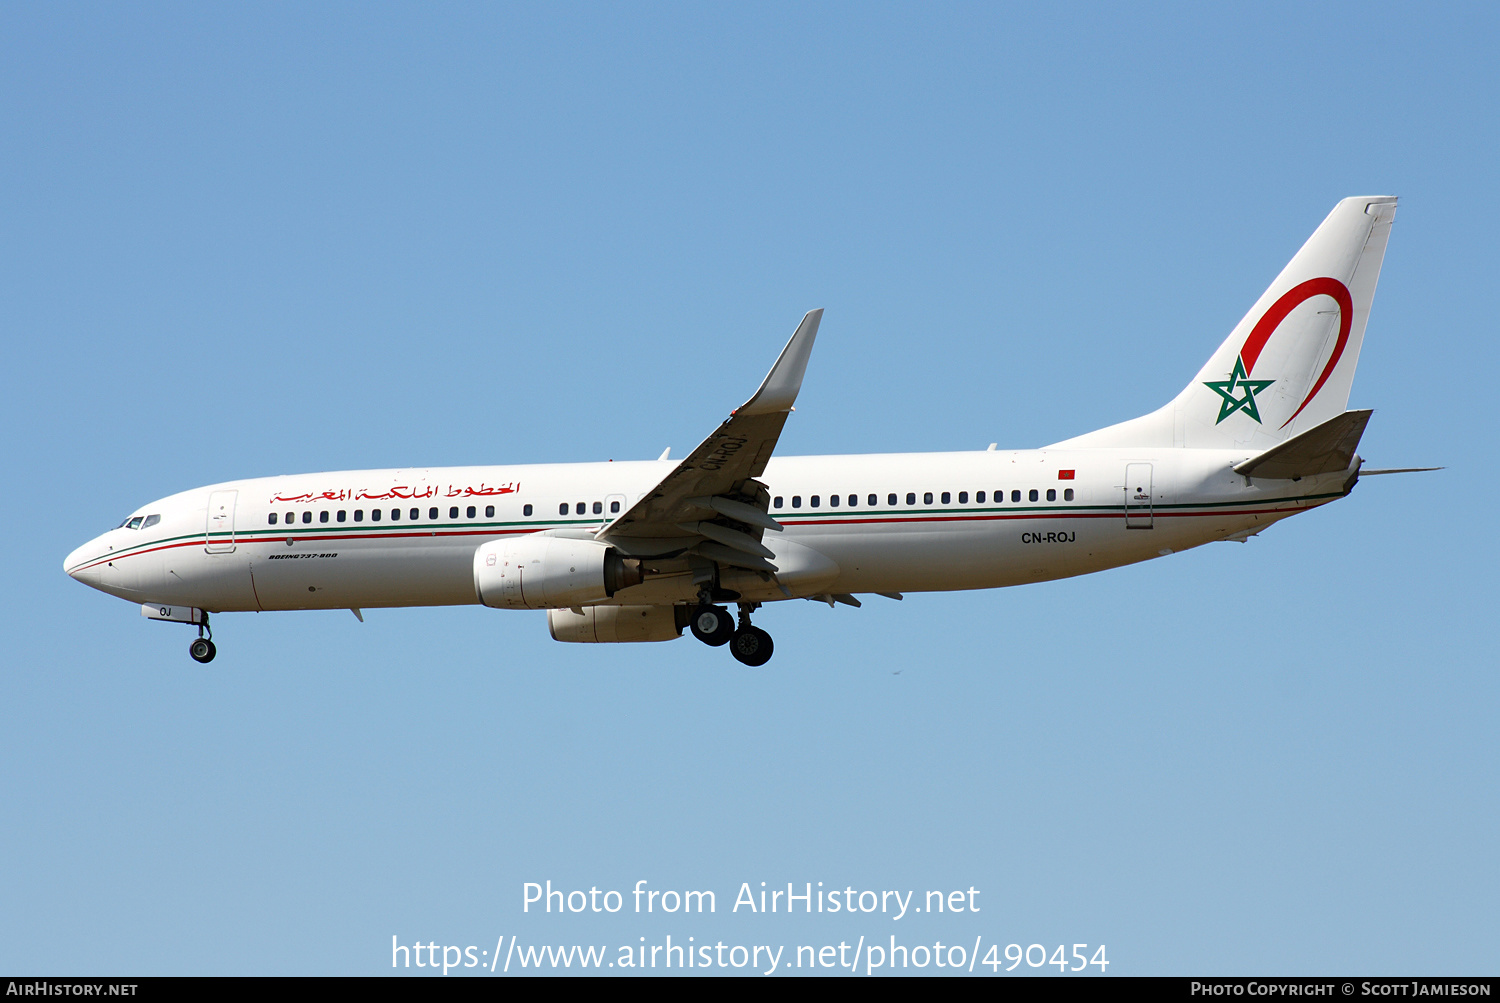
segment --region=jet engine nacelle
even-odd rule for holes
[[[474,579],[477,596],[482,604],[495,608],[536,609],[577,606],[609,599],[619,590],[642,582],[641,562],[622,558],[614,548],[589,540],[579,540],[537,535],[492,541],[477,548],[474,558]]]
[[[665,641],[678,638],[689,619],[692,607],[684,605],[670,606],[629,605],[625,606],[587,606],[578,611],[567,609],[549,609],[548,614],[549,631],[554,640],[567,642],[610,643]]]

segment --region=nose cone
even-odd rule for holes
[[[65,558],[63,565],[64,571],[73,578],[90,586],[97,587],[102,583],[102,569],[105,559],[99,555],[104,549],[97,539],[76,549]]]

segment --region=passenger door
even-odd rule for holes
[[[205,550],[209,553],[233,553],[236,548],[234,536],[234,513],[237,495],[237,490],[214,491],[209,496],[205,542]]]

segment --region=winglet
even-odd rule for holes
[[[790,411],[798,395],[823,312],[820,307],[807,313],[755,395],[734,413],[746,416]]]

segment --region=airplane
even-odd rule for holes
[[[767,663],[775,644],[751,616],[765,604],[798,598],[859,607],[859,596],[996,588],[1076,576],[1164,556],[1214,541],[1245,541],[1274,523],[1348,495],[1361,476],[1423,469],[1365,470],[1356,449],[1372,411],[1345,409],[1398,200],[1377,196],[1342,199],[1177,397],[1148,414],[1036,450],[776,457],[772,453],[798,394],[824,312],[808,311],[757,391],[684,459],[644,461],[348,471],[257,478],[210,485],[155,500],[67,556],[63,570],[81,583],[140,605],[143,617],[197,627],[189,655],[202,664],[215,658],[210,613],[349,608],[359,620],[369,608],[473,604],[499,609],[546,610],[551,637],[562,642],[665,642],[689,632],[751,667]]]

